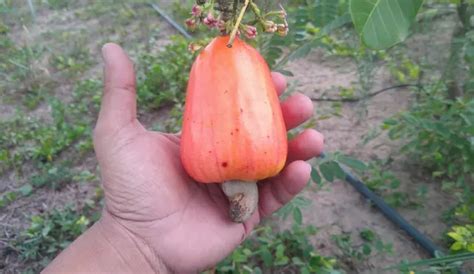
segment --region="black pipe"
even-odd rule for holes
[[[360,193],[366,198],[370,200],[388,219],[398,226],[403,230],[409,235],[428,252],[431,256],[435,257],[437,253],[441,252],[443,250],[438,247],[428,238],[418,230],[407,222],[398,212],[387,204],[383,199],[366,187],[366,185],[362,182],[350,172],[347,169],[343,168],[346,177],[346,181],[350,184]],[[324,159],[325,155],[323,152],[320,157]]]
[[[434,244],[430,239],[413,226],[394,209],[391,207],[379,196],[366,187],[366,185],[355,176],[351,172],[344,168],[343,169],[346,177],[345,180],[350,184],[361,194],[372,202],[385,216],[388,219],[408,234],[417,243],[433,257],[443,253],[443,249]],[[459,274],[464,274],[466,273],[459,268],[458,271]],[[320,157],[324,159],[325,155],[323,152]]]
[[[380,197],[367,188],[363,183],[351,174],[345,170],[346,176],[346,181],[351,184],[354,188],[366,198],[370,200],[388,219],[398,226],[403,230],[410,236],[432,256],[435,257],[437,253],[442,252],[442,249],[436,246],[433,242],[417,229],[406,221],[396,210],[391,207]]]
[[[187,39],[192,39],[192,36],[180,25],[176,22],[161,9],[157,4],[151,3],[150,2],[151,7],[156,11],[171,25],[178,31]]]

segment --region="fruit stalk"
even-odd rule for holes
[[[278,98],[268,65],[258,51],[240,39],[236,38],[232,48],[227,47],[230,36],[218,36],[198,55],[193,65],[188,83],[181,141],[181,160],[186,171],[192,178],[201,183],[221,183],[222,190],[228,198],[229,220],[240,223],[246,222],[253,214],[258,206],[259,194],[257,182],[277,175],[285,165],[287,153],[287,134]]]
[[[245,0],[244,6],[242,8],[236,22],[234,27],[231,32],[229,41],[227,45],[227,47],[231,48],[236,37],[240,24],[242,21],[248,6],[250,2],[250,0]]]

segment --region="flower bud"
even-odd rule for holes
[[[185,23],[188,29],[191,30],[195,30],[197,26],[196,21],[194,18],[190,18],[186,20]]]
[[[244,29],[245,33],[245,36],[249,39],[255,39],[257,35],[257,28],[254,26],[246,25]]]
[[[194,53],[202,48],[202,45],[195,43],[190,43],[188,46],[188,50],[193,53]]]
[[[218,21],[213,15],[210,11],[207,16],[203,19],[203,23],[210,28],[214,28],[217,27],[218,23]]]
[[[278,35],[282,36],[286,36],[288,34],[289,30],[288,25],[284,24],[278,24],[277,27],[277,31]]]
[[[191,14],[195,17],[199,17],[202,13],[202,7],[197,5],[194,5],[192,9],[192,10]]]
[[[277,25],[272,21],[265,21],[264,24],[264,28],[265,32],[273,33],[277,31]]]

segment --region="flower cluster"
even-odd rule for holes
[[[277,33],[278,35],[285,36],[288,34],[289,30],[287,19],[287,14],[283,7],[281,5],[281,11],[271,12],[267,14],[263,17],[259,17],[259,21],[261,25],[262,25],[265,32],[270,33]],[[276,16],[283,23],[275,23],[274,21],[268,20],[265,18],[272,16]],[[260,13],[259,12],[258,9],[256,12]],[[254,9],[256,9],[255,6]]]
[[[287,14],[283,7],[278,11],[274,11],[263,14],[255,3],[252,0],[248,10],[253,12],[256,20],[251,24],[238,23],[238,35],[244,35],[249,39],[255,39],[258,34],[258,29],[260,29],[264,32],[269,33],[275,33],[282,36],[287,36],[289,29],[287,19]],[[201,0],[197,0],[191,11],[191,17],[186,20],[186,25],[192,32],[201,24],[206,26],[210,29],[218,29],[223,34],[229,33],[233,28],[234,20],[224,21],[222,15],[217,15],[213,5],[214,1]]]
[[[219,29],[221,32],[225,29],[224,25],[225,25],[224,21],[215,16],[213,8],[208,5],[206,5],[206,1],[200,1],[203,3],[194,5],[191,11],[192,16],[185,21],[187,27],[192,31],[196,29],[199,24],[202,24],[206,26],[210,29]]]

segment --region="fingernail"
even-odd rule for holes
[[[305,168],[308,170],[306,171],[309,175],[311,173],[312,167],[309,163],[305,162],[304,161]]]
[[[106,44],[102,47],[102,57],[103,59],[105,64],[107,64],[110,59],[110,48],[112,45],[113,44],[108,43]]]

